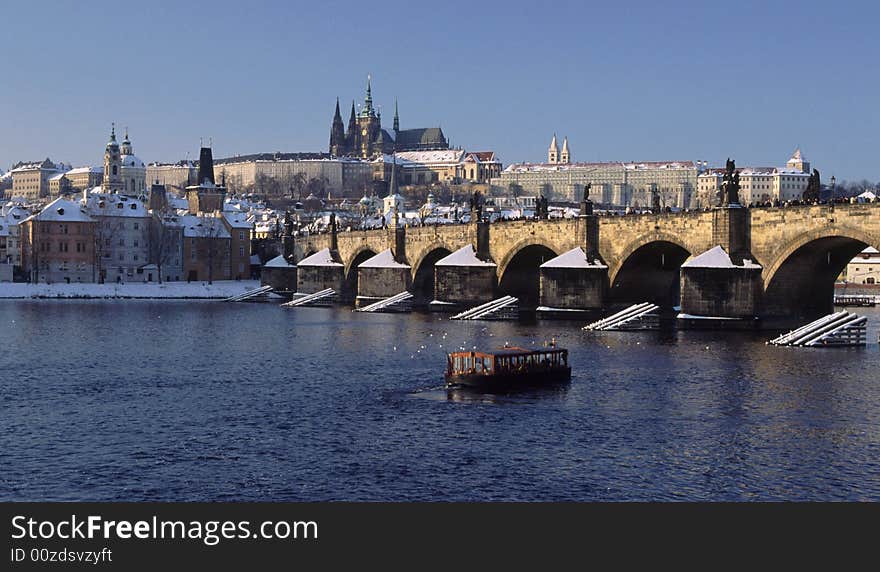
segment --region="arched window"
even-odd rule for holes
[[[112,167],[112,175],[117,175],[117,166],[115,165],[113,166]]]

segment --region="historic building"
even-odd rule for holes
[[[146,166],[133,152],[133,148],[126,129],[121,147],[116,140],[115,129],[115,124],[112,125],[110,139],[105,147],[103,176],[102,187],[105,192],[114,192],[132,196],[144,196],[146,192]]]
[[[186,196],[190,211],[192,214],[222,212],[227,189],[223,185],[218,186],[215,181],[213,164],[212,151],[210,147],[201,147],[197,183],[186,188]]]
[[[740,176],[740,188],[739,197],[741,202],[746,205],[778,201],[783,202],[801,199],[809,183],[810,163],[806,161],[798,147],[784,167],[745,167],[736,169]],[[710,206],[715,204],[715,198],[720,190],[724,171],[723,167],[704,170],[698,177],[697,190],[701,206]]]
[[[20,162],[13,166],[11,172],[13,181],[12,190],[12,196],[35,200],[36,199],[50,197],[50,180],[62,174],[69,168],[61,164],[56,165],[47,157],[44,161],[28,163]]]
[[[148,265],[150,256],[150,230],[151,216],[144,203],[137,199],[121,194],[110,194],[96,191],[86,192],[83,200],[87,214],[98,223],[95,229],[95,242],[97,270],[97,281],[144,281],[143,268]]]
[[[353,101],[347,131],[343,122],[338,98],[331,127],[329,150],[331,155],[339,157],[343,156],[371,158],[379,154],[387,154],[395,151],[411,151],[449,149],[449,145],[440,127],[411,129],[401,130],[398,110],[396,101],[392,133],[382,128],[380,112],[374,108],[371,90],[371,81],[369,77],[363,108],[357,114]]]
[[[33,282],[93,282],[95,278],[95,251],[96,221],[87,214],[78,202],[59,198],[47,205],[43,210],[21,222],[21,233],[22,263],[23,269]]]

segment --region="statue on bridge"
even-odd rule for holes
[[[591,188],[591,183],[588,182],[584,188],[583,198],[581,204],[580,214],[583,216],[593,215],[593,204],[590,198],[589,199]]]
[[[292,217],[290,211],[285,211],[283,230],[284,236],[288,237],[293,235],[293,222]]]
[[[655,188],[651,188],[651,212],[658,215],[661,211],[661,207],[660,192]]]
[[[803,200],[809,202],[818,202],[820,199],[821,184],[819,171],[817,169],[813,169],[813,173],[809,177],[808,185],[802,196]]]
[[[483,202],[481,193],[475,190],[470,200],[470,208],[471,212],[472,222],[476,222],[482,220],[482,212]]]
[[[542,194],[536,199],[535,216],[537,217],[535,218],[544,220],[549,218],[549,203],[547,198]]]
[[[739,179],[739,174],[736,169],[735,162],[729,158],[726,160],[726,167],[721,188],[721,197],[720,206],[729,206],[733,205],[740,206],[739,197],[739,190],[740,186]]]

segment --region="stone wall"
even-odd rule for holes
[[[435,292],[434,299],[443,302],[465,305],[474,305],[493,300],[497,283],[495,266],[435,266]]]
[[[598,309],[603,307],[606,298],[607,284],[607,268],[577,268],[547,267],[540,269],[540,305],[552,308],[567,309]]]

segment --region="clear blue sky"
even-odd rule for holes
[[[729,155],[741,165],[782,165],[797,144],[826,178],[880,180],[877,106],[880,101],[880,4],[873,2],[748,2],[492,2],[250,2],[10,2],[3,6],[0,46],[4,64],[0,94],[0,166],[47,157],[77,164],[100,164],[111,121],[129,126],[136,153],[145,161],[170,161],[198,154],[199,137],[212,137],[216,156],[275,151],[326,151],[335,97],[340,97],[346,122],[351,99],[362,101],[366,75],[373,74],[373,96],[390,127],[395,96],[399,99],[402,128],[440,125],[452,143],[473,150],[494,149],[504,161],[543,160],[552,133],[569,136],[574,160],[707,160],[718,166]]]

